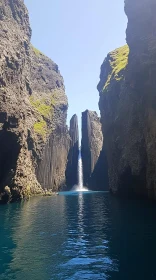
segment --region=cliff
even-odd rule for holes
[[[84,185],[87,186],[92,187],[92,189],[96,188],[101,187],[94,184],[92,184],[92,182],[91,178],[97,164],[102,148],[103,139],[100,120],[96,112],[95,112],[87,110],[86,111],[82,113],[82,141],[81,145],[82,155],[83,169]]]
[[[129,49],[127,45],[113,51],[108,54],[101,67],[100,81],[98,85],[98,89],[100,94],[99,107],[101,115],[102,128],[104,139],[103,151],[106,156],[106,161],[103,167],[100,177],[103,175],[103,172],[107,172],[107,178],[109,175],[109,186],[111,190],[115,191],[115,186],[117,189],[117,183],[115,183],[115,179],[117,175],[117,171],[119,166],[120,157],[120,153],[121,149],[118,142],[123,140],[121,133],[122,133],[122,122],[119,116],[121,112],[123,105],[123,98],[121,95],[122,90],[125,79],[125,72],[128,60]],[[122,116],[126,119],[126,115]]]
[[[41,193],[46,188],[57,190],[65,184],[65,172],[70,140],[66,126],[66,118],[68,105],[63,83],[63,79],[60,74],[56,64],[30,45],[31,29],[29,23],[29,19],[27,10],[22,0],[2,0],[0,4],[0,38],[1,42],[0,47],[0,146],[0,189],[1,199],[7,196],[11,200],[20,199],[31,194]]]
[[[70,138],[70,148],[68,157],[68,161],[66,173],[66,182],[69,190],[70,189],[75,185],[78,184],[78,163],[79,145],[79,137],[78,120],[77,115],[75,115],[71,118],[70,123],[70,128],[69,132]]]
[[[156,84],[155,80],[156,64],[156,48],[155,25],[156,21],[155,17],[156,7],[156,2],[152,0],[137,1],[125,0],[125,10],[128,17],[127,37],[127,41],[129,48],[129,57],[127,47],[121,48],[109,54],[105,60],[101,68],[100,82],[98,88],[100,95],[100,100],[99,105],[101,113],[102,127],[105,139],[103,148],[106,154],[108,167],[109,181],[109,185],[112,192],[117,194],[124,195],[140,196],[155,198],[155,193],[156,185],[155,181],[156,159],[155,149],[156,135],[155,123],[156,119],[155,94]]]
[[[32,148],[33,152],[37,156],[36,171],[37,178],[43,189],[50,189],[53,191],[57,191],[65,187],[66,183],[65,173],[69,148],[70,137],[66,126],[66,122],[68,105],[67,99],[64,88],[63,80],[56,64],[36,49],[32,47],[31,62],[31,85],[32,93],[29,99],[31,105],[36,114],[33,125],[34,140],[34,144]],[[30,143],[33,136],[30,133]]]

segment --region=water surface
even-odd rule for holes
[[[0,279],[5,280],[69,280],[92,279],[100,280],[104,279],[121,280],[129,280],[156,279],[156,267],[155,263],[156,249],[156,206],[151,202],[145,202],[121,200],[112,197],[107,193],[88,193],[73,195],[62,195],[44,198],[40,197],[34,198],[27,202],[2,206],[0,208]]]

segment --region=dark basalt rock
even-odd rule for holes
[[[108,191],[109,189],[108,171],[107,161],[106,154],[103,148],[102,151],[101,151],[98,159],[93,171],[89,180],[88,186],[90,190],[99,191]]]
[[[60,190],[64,189],[66,185],[65,170],[69,148],[69,138],[67,128],[62,129],[61,127],[57,127],[54,132],[50,136],[48,140],[44,149],[43,155],[41,160],[38,161],[37,176],[38,180],[43,188],[47,190],[57,191]]]
[[[112,192],[116,194],[132,196],[140,196],[156,198],[156,151],[155,147],[156,139],[156,130],[155,126],[156,120],[156,97],[155,93],[156,89],[156,38],[155,33],[156,19],[155,15],[156,11],[156,2],[153,0],[125,0],[125,10],[128,17],[127,37],[127,41],[130,51],[127,64],[122,65],[121,60],[119,56],[115,58],[113,66],[108,56],[101,68],[100,82],[98,86],[100,94],[100,100],[99,105],[101,113],[102,128],[104,137],[104,148],[107,159],[109,179],[109,185]],[[127,53],[121,48],[119,52],[122,52],[123,60]],[[115,68],[110,77],[110,71],[114,66]]]
[[[83,169],[84,185],[89,187],[93,189],[99,189],[103,188],[102,184],[98,185],[99,183],[97,179],[96,181],[96,174],[98,174],[99,167],[98,162],[99,157],[102,149],[102,145],[103,141],[101,126],[100,120],[96,112],[95,112],[87,110],[86,111],[82,113],[82,142],[81,146],[82,154]],[[94,178],[93,180],[91,179]]]
[[[66,127],[66,121],[68,104],[65,92],[63,81],[56,64],[36,49],[30,44],[31,32],[28,13],[23,1],[19,0],[10,1],[1,0],[0,5],[0,105],[0,165],[1,169],[0,174],[0,199],[9,200],[14,200],[23,198],[33,194],[42,193],[44,188],[49,188],[55,190],[59,189],[65,181],[65,172],[66,168],[70,137]],[[47,178],[47,170],[51,170],[50,174],[50,178]],[[55,172],[52,171],[54,167]]]
[[[71,140],[70,141],[70,148],[68,157],[68,161],[66,173],[66,181],[68,189],[71,189],[74,185],[78,184],[78,164],[79,146],[79,137],[78,120],[77,115],[75,115],[71,118],[70,123],[70,128],[69,132]]]

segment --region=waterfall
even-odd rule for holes
[[[72,189],[71,191],[82,192],[88,191],[88,189],[83,186],[83,167],[81,153],[81,148],[79,148],[78,164],[78,169],[77,173],[78,177],[78,185],[75,185]]]
[[[82,160],[81,153],[81,149],[79,149],[78,165],[78,186],[79,190],[83,190],[83,169]]]

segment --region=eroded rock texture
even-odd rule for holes
[[[37,161],[36,172],[38,181],[44,189],[52,189],[53,191],[57,191],[65,186],[66,182],[65,174],[70,141],[70,137],[66,127],[66,123],[68,104],[64,89],[63,79],[60,75],[57,65],[33,47],[32,57],[31,78],[31,83],[32,93],[29,99],[32,106],[36,112],[34,127],[35,133],[38,137],[35,141],[33,150],[37,155]]]
[[[77,115],[75,115],[71,118],[70,123],[70,128],[69,132],[70,136],[70,148],[68,157],[68,161],[66,173],[66,180],[68,189],[71,189],[74,185],[78,184],[78,164],[79,146],[79,137],[78,120]]]
[[[123,119],[126,120],[126,115],[122,115],[122,121],[119,117],[123,106],[123,100],[121,96],[122,89],[124,81],[125,68],[127,64],[128,60],[128,55],[129,51],[128,46],[124,46],[108,54],[101,67],[100,84],[99,82],[98,89],[100,94],[100,98],[99,105],[101,116],[102,128],[104,140],[103,150],[106,156],[107,160],[107,164],[103,165],[103,171],[101,175],[102,177],[103,172],[107,172],[109,177],[109,185],[111,189],[117,187],[115,184],[115,176],[117,176],[117,172],[119,165],[120,158],[121,154],[120,153],[121,149],[119,145],[119,141],[124,141],[122,134],[121,136],[122,130],[121,126],[123,122]]]
[[[125,0],[125,10],[128,17],[127,40],[130,51],[127,68],[126,63],[122,64],[128,58],[126,47],[120,49],[116,51],[115,59],[110,53],[101,68],[100,82],[98,87],[100,94],[100,107],[102,122],[103,133],[105,138],[104,144],[104,148],[107,157],[109,180],[110,189],[115,193],[133,195],[156,197],[156,151],[155,147],[156,139],[156,130],[155,126],[156,120],[156,97],[155,93],[156,89],[156,82],[155,78],[156,74],[156,20],[155,16],[156,10],[156,2],[153,0]],[[123,62],[119,57],[118,52],[122,53]]]
[[[62,186],[65,179],[65,173],[69,144],[69,136],[66,127],[66,117],[68,104],[64,89],[63,80],[59,72],[57,65],[41,53],[30,45],[31,32],[27,10],[22,0],[1,0],[0,5],[0,156],[0,188],[1,200],[5,194],[5,189],[10,190],[10,199],[12,200],[26,196],[30,194],[43,192],[43,188],[57,189]],[[48,170],[53,170],[57,165],[57,171],[49,173],[50,179],[44,174],[45,161]],[[45,159],[45,154],[50,155],[51,162]],[[56,143],[57,136],[60,140]],[[59,168],[58,163],[61,163]]]
[[[83,169],[84,185],[92,187],[92,189],[101,188],[101,186],[96,186],[96,179],[94,183],[93,183],[91,179],[97,165],[100,154],[100,153],[102,149],[103,138],[102,133],[100,120],[96,112],[95,112],[87,110],[86,111],[82,113],[82,142],[81,146],[82,154]]]

